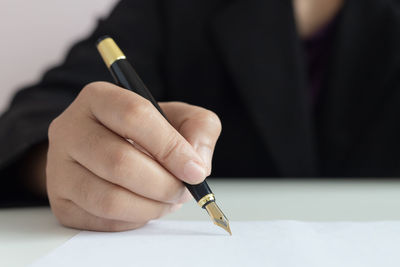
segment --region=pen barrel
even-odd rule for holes
[[[184,183],[187,188],[190,192],[196,201],[197,202],[198,202],[204,197],[210,194],[213,194],[211,190],[206,181],[196,185],[192,185],[187,183]]]
[[[162,115],[167,119],[164,113],[144,83],[131,65],[128,60],[124,59],[119,59],[114,62],[110,67],[110,71],[117,85],[124,88],[132,91],[143,97],[151,102]]]

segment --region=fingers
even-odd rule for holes
[[[81,93],[80,101],[88,101],[85,106],[89,107],[88,111],[93,117],[115,133],[127,139],[130,139],[142,147],[175,176],[184,181],[192,184],[196,184],[201,182],[205,179],[207,171],[207,166],[186,139],[173,127],[162,116],[151,103],[138,95],[129,91],[108,83],[95,83],[87,86]]]
[[[211,165],[214,148],[222,130],[221,122],[216,114],[203,108],[180,102],[169,102],[159,104],[168,117],[170,122],[193,147],[207,165],[208,175],[211,173]]]
[[[49,130],[49,140],[48,161],[46,171],[48,194],[51,205],[55,214],[64,225],[81,229],[116,231],[137,228],[149,221],[160,217],[179,208],[184,201],[191,199],[189,192],[184,187],[180,180],[193,184],[200,183],[210,173],[212,153],[221,131],[220,121],[214,113],[201,108],[182,103],[167,103],[161,104],[170,122],[165,119],[151,103],[136,94],[107,83],[96,83],[85,87],[75,101],[56,119],[51,124]]]
[[[60,182],[60,187],[54,188],[58,193],[58,198],[70,200],[81,208],[95,216],[106,219],[119,221],[132,222],[139,224],[143,224],[151,220],[156,219],[170,212],[173,207],[173,205],[160,202],[139,196],[121,187],[101,179],[77,163],[71,162],[67,173],[61,174],[59,178]],[[64,183],[61,181],[68,181],[68,183]]]
[[[181,181],[177,179],[157,162],[152,158],[137,149],[124,139],[118,136],[95,121],[88,121],[75,136],[65,137],[74,139],[67,148],[67,152],[70,157],[98,176],[114,184],[116,184],[144,197],[163,202],[172,203],[176,203],[182,201],[182,197],[185,198],[186,190]]]

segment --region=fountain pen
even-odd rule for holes
[[[126,89],[134,92],[150,101],[161,114],[168,120],[161,108],[158,104],[132,66],[128,61],[126,57],[112,38],[108,36],[103,36],[96,43],[97,48],[107,67],[111,73],[117,85]],[[229,221],[215,202],[215,197],[206,181],[196,185],[192,185],[184,182],[184,184],[188,189],[200,207],[206,210],[214,223],[224,229],[231,235],[232,235],[229,225]]]

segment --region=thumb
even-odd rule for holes
[[[213,112],[203,108],[180,102],[169,102],[165,103],[159,103],[173,127],[191,144],[208,168],[208,176],[211,173],[212,159],[216,143],[220,135],[222,127],[219,117]]]

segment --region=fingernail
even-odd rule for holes
[[[171,213],[176,211],[180,209],[181,208],[183,204],[173,204],[175,205],[171,205],[170,210]]]
[[[205,178],[206,174],[205,169],[200,165],[192,160],[191,160],[185,164],[184,168],[183,173],[187,181],[195,183],[197,182],[201,182]]]
[[[207,175],[210,175],[211,170],[212,158],[213,153],[211,149],[209,147],[205,146],[200,146],[197,150],[198,153],[206,165],[208,169]]]

